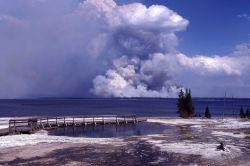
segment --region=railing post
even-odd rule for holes
[[[136,123],[136,119],[134,115],[131,117],[133,117],[134,125]]]
[[[120,125],[119,124],[119,120],[117,116],[116,117],[116,124]]]
[[[34,131],[33,126],[33,122],[31,120],[30,125],[31,131]],[[29,123],[29,122],[28,121],[28,123]]]
[[[85,116],[84,119],[84,126],[88,125],[87,124]]]
[[[15,125],[16,121],[14,119],[14,134],[16,131],[16,123]]]
[[[95,115],[93,118],[93,122],[96,127]]]
[[[11,131],[11,121],[9,119],[9,134]]]

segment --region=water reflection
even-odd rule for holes
[[[95,125],[90,126],[72,127],[68,127],[58,128],[49,132],[50,135],[64,136],[77,137],[82,137],[103,138],[115,137],[128,136],[136,136],[154,134],[161,134],[167,130],[171,130],[171,126],[167,126],[155,123],[141,122],[142,123],[132,124],[112,125],[101,125],[93,126]]]

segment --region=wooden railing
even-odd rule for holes
[[[95,116],[75,116],[55,117],[39,117],[35,118],[17,119],[10,119],[9,122],[9,132],[10,134],[21,133],[31,133],[37,130],[42,129],[50,129],[59,127],[74,126],[80,126],[95,125],[102,124],[100,125],[110,124],[114,124],[118,125],[120,124],[135,123],[147,120],[144,118],[138,118],[134,115],[119,116],[117,115],[97,115]]]

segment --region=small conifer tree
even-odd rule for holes
[[[208,105],[205,110],[205,117],[207,118],[211,118],[211,115]]]

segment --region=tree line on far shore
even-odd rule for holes
[[[196,117],[201,117],[201,115],[196,113],[195,112],[195,108],[193,104],[192,98],[191,91],[190,89],[186,89],[184,92],[183,89],[181,89],[178,95],[178,99],[177,104],[178,109],[177,113],[179,113],[179,116],[183,118]],[[250,112],[248,107],[245,112],[243,108],[241,108],[239,114],[240,118],[249,118],[250,120]],[[205,109],[204,115],[206,118],[210,118],[212,117],[212,113],[211,115],[208,105]]]

